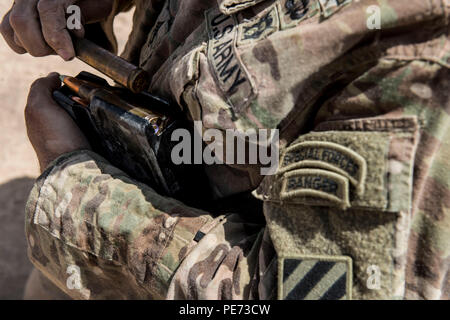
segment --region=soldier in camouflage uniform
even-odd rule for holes
[[[449,299],[450,295],[450,79],[449,0],[160,0],[115,2],[110,17],[102,23],[108,35],[114,15],[133,4],[136,8],[133,29],[123,57],[149,71],[153,79],[149,91],[172,100],[192,120],[202,121],[204,129],[280,129],[280,164],[276,175],[262,176],[253,167],[218,165],[205,168],[216,199],[249,192],[263,205],[257,214],[266,221],[262,224],[254,221],[252,209],[239,209],[214,212],[189,207],[174,199],[161,196],[150,188],[135,181],[81,144],[52,160],[35,184],[26,208],[26,232],[31,260],[42,273],[72,298],[87,299],[120,298],[158,299]],[[44,88],[49,100],[51,89],[57,88],[55,75],[37,83],[30,95],[28,125],[40,115],[32,99]],[[372,28],[369,22],[380,9],[381,28]]]

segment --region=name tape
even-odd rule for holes
[[[208,59],[219,86],[233,108],[234,112],[240,113],[245,110],[245,107],[249,104],[256,93],[252,82],[238,56],[235,49],[237,33],[238,29],[235,16],[223,14],[218,8],[214,8],[205,12],[209,37],[208,48]]]

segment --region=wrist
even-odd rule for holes
[[[39,162],[40,166],[40,172],[42,173],[61,161],[61,159],[69,158],[74,155],[80,153],[84,153],[88,151],[90,152],[92,151],[90,147],[81,147],[76,149],[68,150],[65,152],[60,153],[56,154],[43,154],[39,156],[38,157]]]
[[[38,154],[39,161],[42,172],[56,159],[65,154],[81,150],[90,150],[91,148],[88,142],[84,136],[73,136],[72,139],[49,139],[45,140],[44,147]]]

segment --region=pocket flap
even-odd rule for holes
[[[376,119],[377,123],[381,121],[384,125],[375,126],[376,130],[360,130],[356,128],[367,128],[371,126],[353,127],[357,130],[338,130],[343,127],[341,121],[336,122],[333,131],[333,125],[329,125],[326,131],[314,131],[300,137],[282,152],[279,170],[276,175],[266,178],[256,192],[263,200],[280,202],[321,206],[335,206],[343,208],[362,208],[394,212],[410,210],[412,191],[412,175],[415,147],[417,142],[418,124],[416,119],[408,119],[410,126],[401,128],[394,126],[400,119]]]

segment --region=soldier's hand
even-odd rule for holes
[[[52,93],[61,86],[58,73],[51,73],[47,77],[39,79],[32,84],[29,94],[27,104],[25,110],[25,117],[28,135],[30,141],[37,155],[40,165],[42,171],[56,158],[65,153],[77,150],[86,149],[90,149],[90,145],[84,135],[69,115],[52,99]]]
[[[110,14],[114,0],[99,0],[95,1],[89,0],[15,0],[13,5],[9,12],[4,16],[0,27],[2,35],[9,46],[17,53],[21,54],[28,53],[36,57],[51,55],[56,53],[66,61],[74,58],[75,53],[71,38],[67,27],[66,12],[68,7],[75,4],[81,9],[81,23],[86,24],[103,20]],[[79,30],[72,30],[76,36],[82,37],[85,29],[81,26]]]

